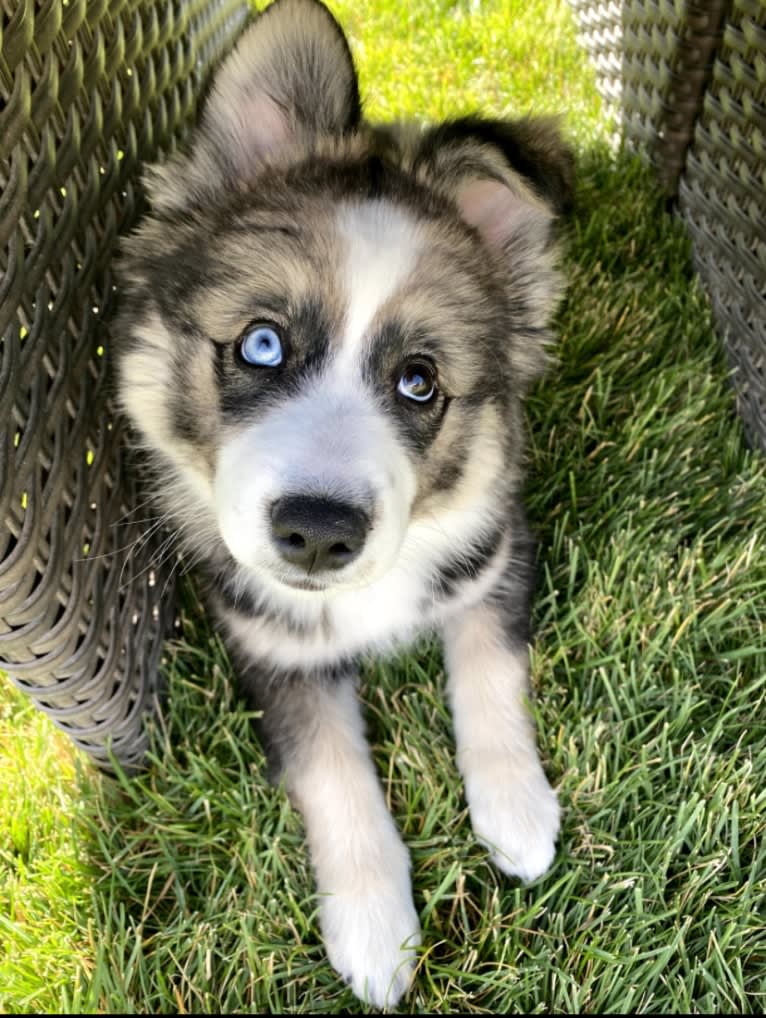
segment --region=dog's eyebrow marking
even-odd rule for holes
[[[360,347],[378,311],[397,290],[412,271],[419,257],[422,243],[417,223],[399,208],[384,200],[342,205],[337,220],[338,230],[345,253],[344,278],[347,307],[338,360],[342,368],[359,362]]]

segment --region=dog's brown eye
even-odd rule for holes
[[[435,369],[426,362],[416,361],[407,365],[398,382],[397,391],[403,396],[410,400],[420,403],[427,403],[435,396],[437,389]]]

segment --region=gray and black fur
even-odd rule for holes
[[[460,765],[474,828],[502,870],[529,880],[544,872],[553,856],[559,808],[540,765],[524,703],[534,554],[522,507],[522,397],[545,366],[549,324],[562,286],[555,265],[556,220],[572,201],[573,161],[552,120],[496,121],[471,116],[422,130],[411,125],[371,126],[362,119],[356,72],[342,29],[318,0],[277,0],[259,16],[217,74],[191,147],[147,175],[152,212],[124,247],[120,322],[120,397],[153,464],[153,490],[190,557],[197,562],[244,688],[262,714],[261,736],[271,764],[303,815],[320,893],[322,929],[330,960],[359,995],[377,1004],[396,1002],[409,985],[420,931],[410,892],[408,856],[388,812],[370,759],[355,691],[358,656],[411,640],[426,629],[442,632]]]

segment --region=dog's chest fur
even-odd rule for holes
[[[219,586],[213,596],[214,606],[221,621],[242,653],[269,663],[277,670],[324,668],[368,653],[384,653],[411,642],[424,633],[433,631],[478,602],[498,584],[508,567],[511,540],[504,534],[486,545],[473,560],[452,559],[436,577],[429,573],[419,577],[414,569],[396,568],[375,584],[345,593],[319,604],[310,593],[301,600],[293,596],[283,602],[248,589],[246,580],[239,586]]]

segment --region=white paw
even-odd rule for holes
[[[359,998],[379,1007],[394,1006],[406,992],[411,982],[415,961],[415,949],[420,943],[419,921],[407,887],[405,894],[395,885],[379,885],[360,892],[329,895],[322,901],[320,918],[323,936],[330,962]]]
[[[504,754],[499,754],[472,768],[465,776],[466,792],[474,831],[478,839],[489,848],[492,861],[506,874],[519,877],[526,882],[535,880],[547,871],[555,856],[555,845],[560,825],[560,811],[557,798],[536,758],[519,773],[518,761],[509,759]]]

